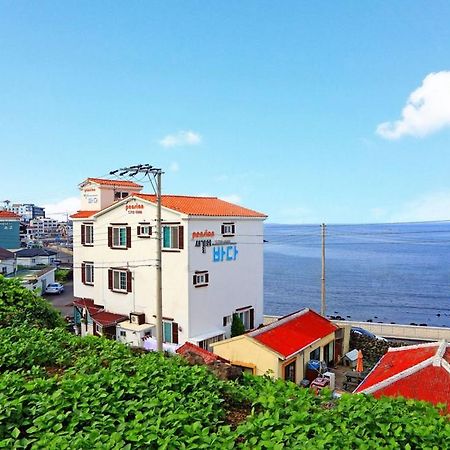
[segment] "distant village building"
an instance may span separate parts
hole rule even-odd
[[[234,365],[239,366],[256,375],[268,375],[297,383],[298,384],[305,378],[308,361],[324,361],[326,365],[333,366],[348,349],[349,341],[349,335],[348,328],[343,330],[324,317],[307,308],[282,318],[277,321],[243,335],[212,344],[214,353],[228,360]]]
[[[390,348],[354,392],[359,393],[371,394],[376,397],[387,396],[400,396],[413,399],[426,401],[434,404],[443,403],[447,405],[447,412],[450,413],[450,344],[444,341],[394,348]]]
[[[27,236],[28,240],[34,240],[47,239],[54,238],[59,235],[59,230],[60,224],[56,219],[41,217],[30,220],[27,230]]]
[[[20,248],[20,216],[13,212],[5,210],[0,210],[0,247],[7,249],[16,249]]]
[[[238,313],[248,331],[263,322],[263,222],[267,216],[258,212],[211,197],[162,195],[162,222],[163,334],[164,342],[179,344],[188,341],[208,349],[212,343],[229,336],[233,313]],[[72,216],[74,239],[74,272],[75,318],[84,334],[109,335],[131,345],[139,345],[148,336],[155,336],[157,256],[156,196],[141,193],[142,186],[133,182],[89,178],[80,185],[82,205],[80,211]]]
[[[8,203],[5,208],[5,209],[15,213],[20,216],[21,220],[28,222],[33,219],[40,217],[45,217],[45,209],[41,207],[31,204]]]
[[[0,273],[1,275],[6,276],[14,273],[16,268],[16,264],[15,257],[14,253],[3,248],[0,248]]]
[[[29,249],[22,249],[15,252],[16,259],[17,265],[25,267],[32,267],[42,265],[51,265],[53,264],[57,254],[55,251],[44,248],[31,248]]]

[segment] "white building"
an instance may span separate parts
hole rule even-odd
[[[0,274],[6,276],[14,273],[16,269],[16,262],[14,253],[0,247]]]
[[[164,342],[181,344],[189,341],[206,348],[212,343],[230,335],[230,327],[233,313],[239,314],[248,330],[263,323],[263,222],[266,215],[211,197],[201,197],[164,195],[162,199],[163,251],[162,260],[163,326]],[[82,199],[82,210],[72,216],[74,232],[74,272],[75,320],[81,322],[81,334],[102,334],[114,336],[119,340],[135,345],[146,336],[155,335],[157,255],[156,202],[155,195],[140,194],[142,186],[132,182],[88,178],[80,187]]]
[[[41,217],[30,220],[27,230],[27,237],[29,240],[46,238],[53,237],[59,233],[59,229],[60,225],[56,219]]]
[[[6,209],[15,213],[22,217],[20,218],[27,222],[35,218],[40,217],[45,217],[45,212],[44,208],[37,206],[33,204],[21,204],[17,203],[9,204],[6,205]]]

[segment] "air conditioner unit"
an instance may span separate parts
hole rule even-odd
[[[145,323],[145,314],[143,313],[135,312],[131,312],[130,315],[130,322],[137,325],[140,325]]]

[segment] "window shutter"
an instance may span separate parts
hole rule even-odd
[[[83,223],[81,226],[81,244],[84,245],[85,245],[85,226]]]
[[[254,308],[251,308],[249,312],[250,312],[250,329],[253,329],[254,327]]]
[[[193,275],[193,285],[196,285],[196,275]]]
[[[85,263],[82,263],[81,266],[81,280],[83,284],[86,284],[85,269]]]
[[[108,269],[108,289],[113,290],[113,271],[112,269]]]
[[[227,316],[224,316],[223,319],[223,327],[226,327],[227,325]]]
[[[178,248],[180,249],[184,249],[184,228],[183,226],[179,226],[178,228],[179,236],[179,244]]]
[[[152,235],[152,228],[154,227],[149,226],[149,235]]]
[[[178,325],[176,322],[172,322],[172,343],[178,344]]]
[[[225,227],[222,223],[221,228],[221,234],[225,234]]]
[[[141,226],[138,225],[137,228],[137,234],[138,236],[141,235]]]
[[[205,276],[205,283],[209,283],[209,273],[206,273]]]
[[[131,247],[131,227],[126,227],[126,247],[129,248]]]
[[[132,275],[131,271],[127,271],[127,291],[128,293],[132,292]]]
[[[113,231],[112,227],[108,227],[108,247],[110,247],[111,249],[113,242]]]

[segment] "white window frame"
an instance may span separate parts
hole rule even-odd
[[[212,351],[211,344],[224,340],[224,335],[222,334],[220,334],[204,340],[198,342],[198,346],[203,349],[210,351]]]
[[[243,310],[236,311],[236,313],[241,320],[244,325],[244,327],[246,331],[251,329],[251,318],[250,311],[255,308],[251,307],[250,307]]]
[[[193,276],[193,283],[194,287],[204,287],[208,286],[209,282],[209,272],[207,271],[201,271],[203,272],[195,273]]]
[[[168,250],[178,250],[179,248],[179,225],[163,225],[162,228],[163,239],[162,240],[162,248]],[[166,239],[166,229],[170,229],[169,241],[167,244]]]
[[[163,342],[166,343],[173,343],[173,321],[165,320],[163,320]],[[166,331],[165,327],[167,326],[170,326],[170,340],[166,340]]]
[[[127,292],[127,276],[128,272],[125,270],[112,269],[112,290],[118,292]],[[116,287],[116,281],[118,282]],[[117,273],[117,277],[116,279],[116,275]]]
[[[94,228],[93,224],[83,224],[84,226],[84,245],[88,245],[87,246],[95,244],[94,243]]]
[[[112,248],[127,248],[127,227],[125,226],[112,226]],[[122,230],[124,234],[124,243],[122,244],[120,243],[122,236]]]
[[[84,269],[85,273],[84,274],[84,278],[85,284],[92,285],[94,285],[94,264],[91,262],[84,262]]]
[[[127,332],[124,330],[120,330],[119,335],[121,337],[125,337],[127,336]]]
[[[95,332],[101,335],[103,334],[103,327],[96,322],[94,322]]]
[[[236,227],[234,222],[224,222],[222,225],[222,235],[225,236],[234,236],[235,234]]]
[[[138,231],[137,236],[140,237],[151,237],[152,233],[152,226],[149,224],[146,223],[142,223],[138,225]]]

